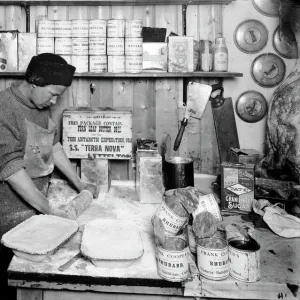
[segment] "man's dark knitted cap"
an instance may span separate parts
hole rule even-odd
[[[55,85],[70,86],[72,82],[73,75],[76,69],[74,66],[68,64],[63,58],[58,55],[50,53],[43,53],[37,56],[33,56],[28,66],[25,74],[25,78],[27,82],[34,84],[41,87],[48,85]]]

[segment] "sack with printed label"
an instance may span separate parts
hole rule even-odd
[[[280,208],[277,204],[273,205],[268,201],[263,199],[258,200],[254,200],[253,205],[253,210],[258,214],[262,215],[265,222],[270,228],[273,232],[282,237],[289,238],[300,237],[300,219],[294,216],[287,213],[284,209]]]

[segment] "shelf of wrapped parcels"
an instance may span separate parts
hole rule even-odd
[[[236,0],[192,0],[188,1],[184,0],[172,0],[171,4],[169,0],[151,0],[149,4],[149,0],[85,0],[87,1],[79,0],[24,0],[20,1],[12,0],[6,0],[4,1],[0,1],[0,5],[39,5],[48,6],[52,5],[59,6],[66,6],[70,5],[74,6],[88,6],[92,5],[99,6],[109,5],[113,6],[120,5],[124,6],[125,5],[129,5],[133,6],[140,5],[171,5],[169,4],[176,5],[205,5],[210,4],[214,5],[217,4],[226,5]]]
[[[242,77],[243,75],[242,73],[234,72],[204,72],[198,71],[200,72],[193,72],[189,73],[181,72],[154,72],[132,73],[113,73],[109,72],[99,73],[90,72],[82,73],[74,73],[74,77],[80,78],[80,77],[84,78],[88,77],[99,78],[105,77],[103,78],[178,78],[187,77],[185,78],[192,77],[224,77],[222,78],[231,77]],[[25,73],[18,71],[14,72],[0,72],[0,80],[2,76],[3,77],[23,77]]]

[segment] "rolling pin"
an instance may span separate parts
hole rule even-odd
[[[89,190],[83,189],[78,195],[73,198],[71,202],[67,204],[64,208],[64,212],[65,212],[67,218],[75,220],[76,219],[80,216],[83,212],[91,203],[93,199],[93,195]]]

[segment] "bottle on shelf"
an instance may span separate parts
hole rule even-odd
[[[228,70],[228,51],[224,37],[217,37],[215,43],[213,50],[213,71],[227,72]]]
[[[4,72],[7,71],[7,54],[4,46],[0,38],[0,72]]]

